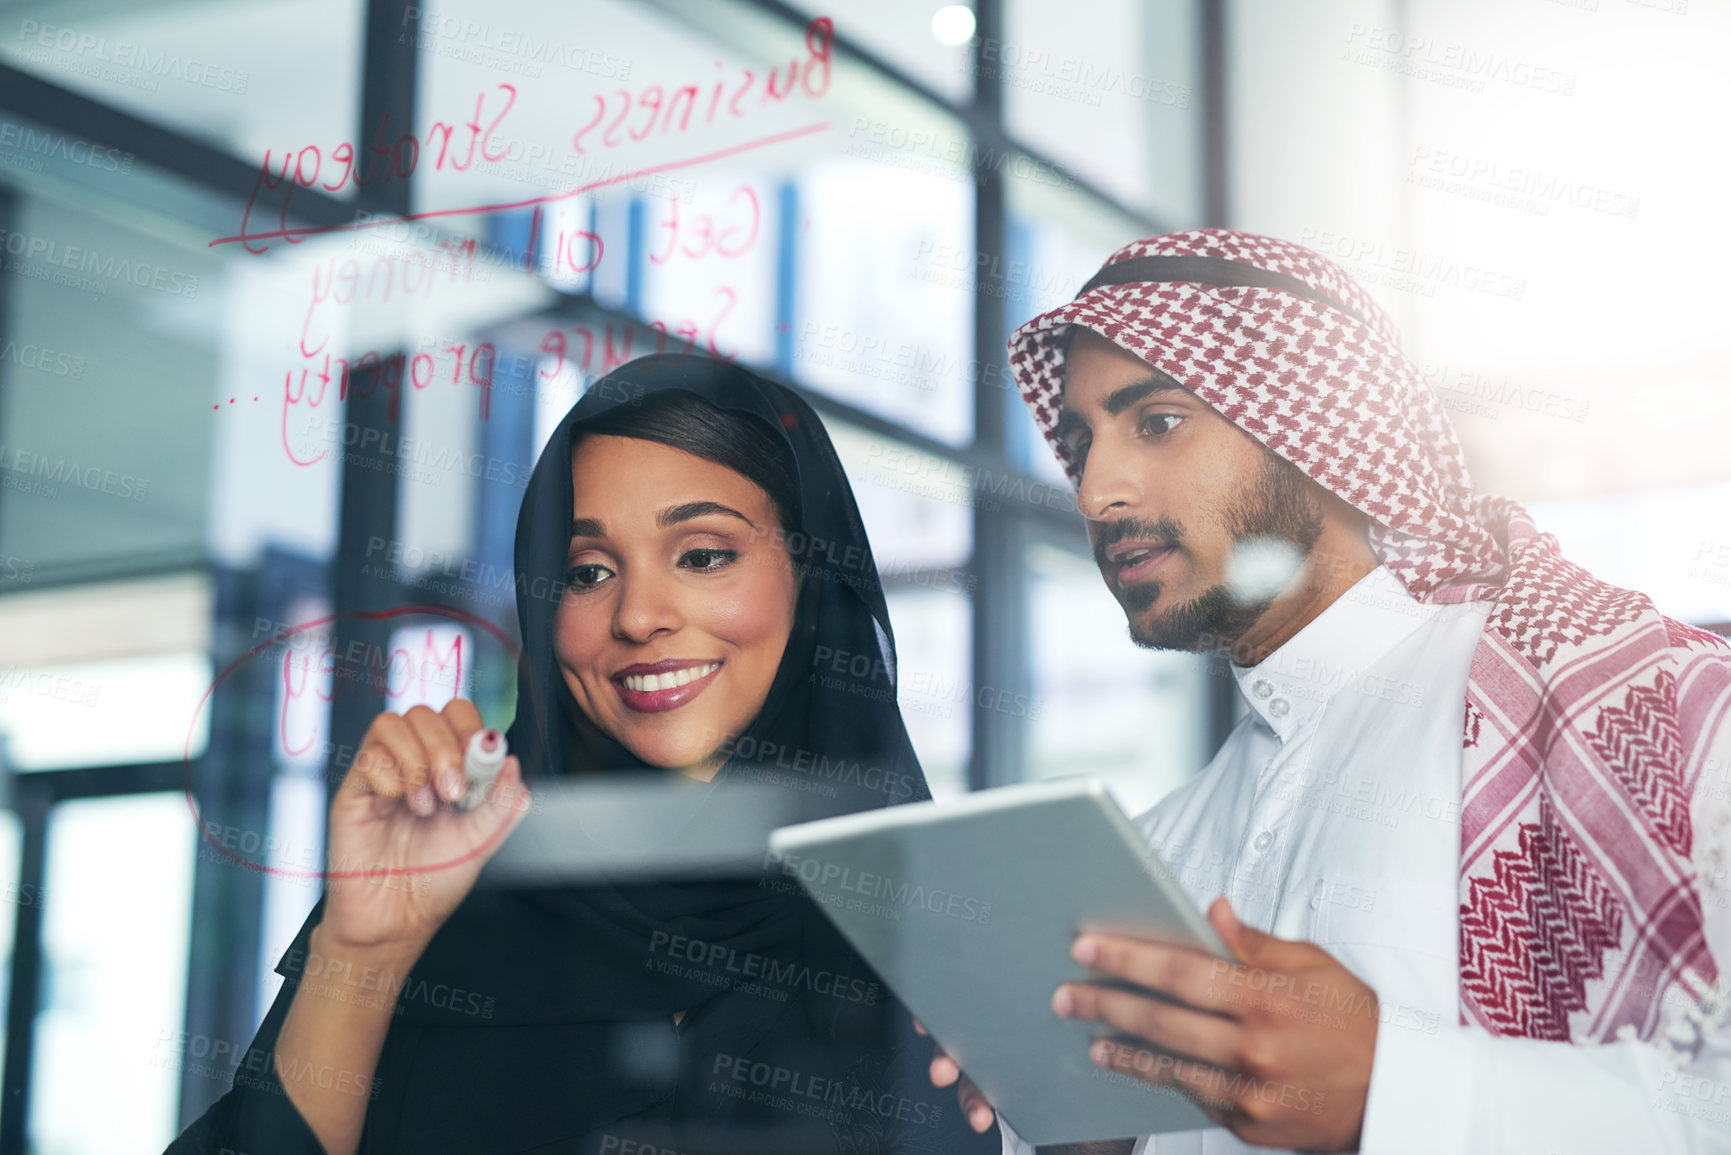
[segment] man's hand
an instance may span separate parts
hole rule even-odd
[[[1085,934],[1077,938],[1072,955],[1086,966],[1164,995],[1165,999],[1092,984],[1064,984],[1055,992],[1053,1008],[1062,1017],[1099,1021],[1119,1034],[1117,1041],[1102,1037],[1090,1053],[1098,1066],[1180,1091],[1198,1103],[1210,1117],[1249,1144],[1309,1151],[1349,1151],[1357,1148],[1367,1096],[1378,1025],[1377,995],[1333,957],[1311,943],[1278,939],[1240,924],[1224,897],[1210,907],[1209,921],[1243,964],[1235,965],[1195,951],[1114,936]]]

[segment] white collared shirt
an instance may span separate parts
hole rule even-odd
[[[1366,1155],[1431,1155],[1731,1151],[1731,1029],[1719,1027],[1692,1065],[1677,1071],[1654,1046],[1631,1042],[1595,1047],[1499,1038],[1459,1025],[1458,910],[1463,705],[1469,667],[1489,610],[1488,603],[1421,604],[1384,568],[1366,576],[1258,666],[1229,667],[1250,710],[1201,774],[1137,821],[1200,908],[1225,893],[1242,922],[1281,937],[1318,943],[1377,992],[1380,1022],[1360,1150]],[[1731,731],[1713,741],[1720,775],[1702,774],[1694,799],[1696,861],[1720,866],[1731,831]],[[1223,1155],[1254,1150],[1223,1129],[1142,1138],[1135,1155]],[[1731,889],[1706,892],[1709,946],[1722,968],[1731,966]],[[1030,1155],[1033,1149],[1005,1126],[1005,1155]]]

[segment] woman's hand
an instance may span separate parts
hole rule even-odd
[[[485,727],[473,702],[456,698],[440,712],[418,705],[403,715],[383,713],[375,718],[331,806],[326,907],[321,928],[326,946],[332,950],[377,952],[416,957],[472,888],[482,866],[528,809],[529,800],[516,756],[509,757],[483,802],[469,813],[455,808],[469,785],[462,762],[470,737]]]
[[[940,1088],[956,1084],[958,1103],[972,1130],[982,1134],[988,1130],[996,1120],[995,1110],[971,1080],[964,1075],[956,1061],[934,1040],[934,1050],[928,1073],[933,1085]],[[916,1019],[913,1024],[917,1033],[930,1037],[922,1022]]]

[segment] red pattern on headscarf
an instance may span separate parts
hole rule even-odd
[[[1279,289],[1164,282],[1100,286],[1020,327],[1010,340],[1010,366],[1036,423],[1078,485],[1075,465],[1053,434],[1062,399],[1064,334],[1072,323],[1093,330],[1176,380],[1311,478],[1372,517],[1371,549],[1421,602],[1490,601],[1493,607],[1472,662],[1464,711],[1460,948],[1462,1018],[1498,1034],[1553,1040],[1604,1041],[1628,1024],[1644,1039],[1656,1031],[1664,992],[1688,970],[1710,984],[1718,975],[1704,936],[1687,804],[1706,757],[1706,738],[1731,712],[1731,660],[1723,639],[1663,617],[1646,596],[1601,582],[1567,559],[1515,501],[1473,494],[1458,441],[1437,399],[1400,347],[1393,321],[1341,268],[1311,250],[1281,240],[1225,230],[1191,230],[1140,240],[1111,255],[1106,265],[1142,256],[1206,256],[1293,276],[1363,318]]]

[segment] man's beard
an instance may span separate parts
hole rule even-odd
[[[1277,589],[1264,597],[1245,597],[1221,583],[1142,625],[1138,620],[1143,611],[1158,601],[1163,585],[1155,579],[1125,587],[1118,596],[1127,616],[1131,639],[1142,648],[1189,651],[1214,650],[1234,643],[1266,612],[1281,591]],[[1263,542],[1288,543],[1301,559],[1309,556],[1323,530],[1322,508],[1311,490],[1312,483],[1297,467],[1267,450],[1255,482],[1242,501],[1229,510],[1225,521],[1236,551]],[[1124,519],[1111,523],[1094,543],[1095,561],[1105,570],[1107,547],[1127,537],[1181,547],[1183,528],[1169,517],[1151,523]]]

